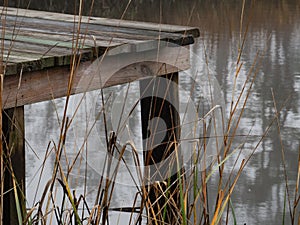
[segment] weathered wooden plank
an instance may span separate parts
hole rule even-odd
[[[111,47],[126,43],[126,44],[131,43],[138,43],[145,40],[136,36],[130,36],[130,39],[122,37],[117,37],[117,35],[113,36],[105,34],[105,36],[100,32],[84,33],[80,33],[77,38],[77,34],[72,33],[68,32],[52,32],[48,30],[44,30],[32,28],[27,28],[21,27],[23,28],[16,33],[13,29],[6,29],[6,34],[26,36],[27,37],[32,37],[41,38],[45,40],[49,40],[59,42],[64,42],[75,43],[76,39],[81,43],[89,47],[101,46],[106,47]],[[1,25],[0,28],[1,30]]]
[[[112,37],[105,37],[97,35],[86,35],[82,34],[79,38],[79,43],[83,43],[90,48],[90,50],[95,48],[95,46],[101,46],[97,48],[104,50],[108,47],[112,48],[118,46],[119,49],[121,44],[132,44],[133,49],[127,49],[122,52],[136,51],[140,51],[138,47],[146,44],[147,46],[150,41],[138,40],[137,38],[133,40],[132,39],[128,39]],[[60,47],[56,45],[52,46],[47,46],[30,43],[25,43],[21,42],[17,39],[11,42],[7,40],[5,46],[7,48],[14,48],[15,46],[19,46],[19,51],[29,52],[32,50],[33,53],[39,53],[43,55],[50,55],[58,56],[65,55],[68,50],[61,46]],[[61,41],[66,42],[72,42],[74,37],[69,34],[67,35],[63,34],[56,35],[52,35],[51,33],[47,34],[40,34],[33,33],[37,38],[46,39],[50,34],[51,36],[51,41],[58,43]],[[32,37],[32,33],[28,31],[25,35],[28,37]],[[89,49],[85,48],[83,49],[79,49],[81,52]],[[21,30],[18,34],[24,34]],[[156,46],[152,45],[153,48],[156,48]],[[47,53],[54,52],[51,54]],[[24,49],[24,44],[26,45]]]
[[[184,45],[191,44],[192,38],[184,34],[170,33],[162,31],[138,29],[135,28],[104,26],[100,24],[94,24],[80,23],[80,32],[77,28],[78,24],[71,22],[60,21],[54,20],[38,19],[34,18],[22,17],[16,16],[18,17],[6,16],[6,24],[10,26],[14,26],[21,29],[24,28],[31,28],[38,27],[47,30],[59,32],[68,32],[76,34],[76,33],[81,32],[86,33],[92,35],[97,34],[103,36],[132,39],[147,40],[151,40],[160,39],[167,40],[174,43]]]
[[[81,63],[74,77],[73,84],[72,94],[84,92],[124,83],[131,82],[135,80],[144,78],[145,71],[149,71],[149,75],[154,74],[158,76],[179,71],[184,70],[189,68],[189,50],[184,47],[164,47],[159,50],[151,50],[143,52],[128,53],[124,54],[106,56],[102,59],[95,60],[94,62],[88,61]],[[21,78],[17,75],[5,76],[4,82],[3,105],[4,108],[10,108],[15,106],[19,106],[66,96],[67,92],[68,81],[70,73],[70,66],[57,67],[46,69],[40,71],[24,72]]]
[[[87,17],[85,16],[80,19],[83,23],[87,23],[107,26],[118,27],[131,28],[145,30],[159,31],[163,32],[178,33],[184,33],[188,35],[192,35],[195,37],[199,37],[199,29],[194,27],[190,27],[174,25],[170,26],[171,25],[151,23],[131,21],[113,19],[94,17]],[[79,21],[79,17],[74,15],[62,14],[50,12],[21,9],[11,8],[7,8],[7,14],[12,16],[17,15],[35,18],[53,20],[69,22]]]
[[[69,65],[71,58],[73,55],[73,49],[66,48],[62,47],[52,46],[47,46],[34,44],[24,43],[14,39],[13,44],[8,41],[5,42],[3,56],[5,68],[5,75],[10,75],[18,73],[22,71],[30,71],[39,70],[55,66],[60,66]],[[82,61],[92,60],[101,55],[106,50],[101,47],[96,48],[77,49],[76,56],[81,55]]]
[[[51,57],[62,56],[71,55],[73,52],[73,48],[68,47],[64,47],[57,42],[53,41],[53,43],[58,43],[57,45],[55,44],[50,44],[46,42],[44,43],[42,39],[37,39],[31,38],[30,42],[24,42],[24,38],[20,37],[15,39],[12,41],[10,41],[9,36],[10,35],[6,35],[7,40],[5,40],[4,47],[4,51],[10,54],[11,55],[22,55],[22,53],[30,58],[35,59],[39,59],[43,57]],[[86,48],[81,48],[76,51],[80,51],[84,52],[88,51],[90,52],[92,48],[90,47],[84,47]],[[72,43],[68,43],[69,46]]]
[[[5,40],[4,43],[4,49],[9,52],[13,51],[29,53],[38,54],[40,54],[44,56],[62,56],[67,54],[68,55],[72,54],[72,49],[68,49],[60,47],[54,46],[42,46],[30,43],[25,43],[12,40]]]
[[[4,54],[13,56],[15,55],[20,56],[24,55],[35,60],[39,60],[42,58],[48,58],[53,57],[57,62],[57,58],[61,58],[60,57],[64,58],[68,57],[68,58],[74,53],[73,49],[55,46],[48,46],[40,45],[29,43],[25,43],[15,40],[11,42],[10,40],[6,40],[4,43]],[[93,51],[97,49],[93,48],[82,49],[78,49],[76,50],[76,54],[91,54],[91,57],[96,57],[98,56],[104,52],[105,48],[100,48],[100,46],[97,50],[98,51],[98,55],[94,55]],[[54,64],[57,66],[60,64]],[[23,62],[26,63],[26,61]]]
[[[38,55],[30,55],[30,53],[20,53],[12,52],[16,54],[4,54],[4,65],[5,75],[9,75],[18,74],[22,72],[27,72],[41,70],[52,67],[70,65],[70,62],[72,55],[60,56],[45,56],[38,58],[34,57]],[[90,51],[79,51],[77,55],[81,54],[81,60],[84,61],[92,60],[95,56],[94,57],[94,52]]]
[[[5,23],[9,26],[13,26],[17,28],[20,27],[38,27],[47,30],[60,32],[61,31],[66,31],[72,33],[78,33],[78,23],[73,21],[49,20],[44,18],[40,18],[24,17],[15,15],[17,16],[6,16],[6,20]],[[184,35],[170,32],[165,32],[162,30],[150,30],[138,29],[134,27],[122,27],[108,26],[100,24],[86,23],[80,23],[80,31],[82,32],[89,31],[87,32],[94,31],[100,31],[104,33],[112,33],[137,35],[141,35],[147,37],[155,37],[159,34],[162,36],[166,35],[175,39],[180,38]],[[140,31],[144,31],[141,33]]]
[[[187,27],[176,26],[170,30],[170,26],[163,26],[156,27],[153,25],[148,25],[143,23],[138,25],[132,22],[127,23],[123,26],[120,21],[116,25],[117,19],[112,23],[105,20],[93,18],[90,20],[86,17],[81,18],[86,22],[81,24],[80,31],[77,31],[76,17],[71,15],[55,14],[36,11],[8,8],[6,18],[5,27],[6,25],[5,44],[7,53],[5,58],[6,70],[6,75],[14,74],[26,71],[33,71],[51,67],[69,65],[72,55],[80,55],[83,61],[93,60],[95,57],[99,57],[108,48],[118,47],[118,54],[128,52],[142,50],[136,44],[146,41],[159,40],[166,40],[180,45],[191,44],[194,37],[183,34],[177,34],[177,32],[186,33]],[[95,21],[88,24],[89,21]],[[175,27],[178,28],[175,33]],[[195,28],[189,28],[190,31]],[[123,44],[132,44],[132,46],[128,45]],[[103,20],[103,24],[99,23]],[[187,34],[194,34],[193,32]]]
[[[69,48],[71,49],[74,48],[72,41],[72,40],[63,41],[59,41],[53,40],[49,38],[48,39],[44,39],[38,36],[33,35],[29,36],[23,36],[19,34],[14,37],[13,36],[9,34],[5,34],[5,39],[7,40],[11,40],[18,41],[23,43],[27,43],[45,46],[55,46]],[[79,44],[78,48],[85,49],[90,48],[90,46],[80,45]]]

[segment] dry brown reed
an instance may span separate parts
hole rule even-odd
[[[98,191],[94,205],[88,203],[84,195],[77,196],[75,191],[71,190],[69,176],[73,171],[75,163],[82,158],[83,151],[79,152],[77,156],[69,165],[67,172],[63,165],[64,150],[66,141],[73,118],[69,118],[67,113],[70,103],[70,95],[73,84],[73,79],[81,60],[76,54],[81,46],[79,35],[81,31],[81,20],[84,1],[79,0],[79,20],[76,27],[74,22],[73,54],[67,94],[62,119],[60,123],[60,137],[58,143],[49,142],[45,155],[43,168],[48,157],[50,152],[55,152],[55,162],[51,179],[45,184],[41,198],[36,200],[36,204],[27,210],[26,215],[22,215],[21,206],[17,204],[20,224],[86,224],[109,224],[109,210],[119,210],[131,213],[130,221],[134,224],[140,224],[147,219],[148,214],[155,215],[151,220],[151,224],[165,224],[166,216],[166,208],[171,208],[173,216],[177,217],[181,224],[197,224],[210,225],[223,224],[222,220],[229,224],[228,214],[232,213],[234,218],[234,209],[229,209],[230,201],[238,180],[250,159],[267,134],[273,122],[277,123],[278,131],[280,138],[279,111],[274,97],[275,114],[273,119],[248,158],[242,159],[241,164],[236,158],[235,165],[238,169],[235,174],[232,169],[227,179],[224,170],[228,161],[232,159],[233,154],[241,151],[241,146],[233,147],[243,113],[251,96],[251,91],[260,67],[261,57],[259,52],[256,57],[241,90],[237,90],[234,84],[227,123],[224,122],[224,132],[223,143],[217,143],[223,146],[222,152],[220,152],[214,165],[208,167],[202,171],[197,169],[198,158],[196,156],[191,174],[179,173],[176,180],[179,184],[174,191],[180,193],[179,205],[170,197],[174,194],[168,190],[169,183],[155,183],[155,192],[158,201],[164,200],[164,205],[155,205],[149,201],[147,185],[143,184],[137,188],[137,196],[131,208],[110,209],[114,190],[114,185],[118,172],[118,165],[113,172],[110,167],[112,158],[108,157],[106,164],[108,174],[102,174],[99,183]],[[106,127],[105,134],[107,151],[111,156],[117,151],[119,155],[119,161],[126,163],[123,157],[126,149],[131,149],[137,168],[142,163],[137,155],[137,151],[134,146],[130,144],[130,140],[123,146],[117,145],[115,133],[110,133]],[[292,195],[289,189],[285,163],[284,150],[282,146],[282,159],[284,166],[285,179],[288,204],[292,225],[297,223],[296,212],[299,201],[300,148],[299,152],[297,182],[293,204],[290,200]],[[244,64],[240,61],[249,28],[249,19],[246,28],[244,24],[246,1],[244,0],[239,22],[241,35],[239,51],[237,55],[236,70],[234,83],[235,85]],[[3,41],[6,30],[2,30],[0,69],[0,96],[3,89],[3,65],[5,61],[3,57]],[[3,194],[3,154],[2,145],[0,145],[1,163],[1,188],[0,221],[2,218]],[[210,196],[209,184],[212,177],[218,177],[216,196]],[[206,144],[208,138],[204,132],[202,141],[195,146],[195,151],[208,151]],[[59,206],[56,201],[60,189],[62,190],[63,196]],[[16,199],[20,198],[15,184],[14,191]],[[104,94],[101,90],[102,105],[105,106]],[[2,24],[5,24],[5,12],[2,12]],[[140,178],[143,178],[142,171],[138,171]],[[137,202],[138,198],[142,199],[140,206]],[[105,121],[105,109],[102,109],[103,115]],[[39,183],[42,176],[44,167],[40,174]],[[242,104],[242,110],[236,110]],[[131,5],[129,0],[126,10]],[[0,122],[3,116],[0,112]],[[89,11],[92,12],[93,4]],[[214,197],[214,202],[209,201]],[[207,60],[207,67],[210,65]],[[124,17],[125,11],[121,16]],[[13,170],[11,176],[14,176]],[[85,188],[87,184],[85,179]]]

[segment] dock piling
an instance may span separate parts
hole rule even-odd
[[[3,208],[3,224],[8,225],[12,225],[19,224],[20,220],[24,219],[25,211],[26,207],[25,206],[25,142],[24,133],[25,135],[24,126],[24,105],[19,107],[7,109],[3,111],[2,119],[3,129],[2,137],[3,143],[3,154],[4,185]],[[22,215],[18,215],[17,210],[17,205],[19,208]],[[16,204],[17,200],[20,203]]]
[[[178,154],[174,153],[179,149],[178,142],[180,135],[180,119],[178,110],[179,108],[178,82],[178,72],[158,77],[145,79],[140,81],[141,107],[142,131],[144,155],[145,175],[145,183],[147,184],[146,193],[144,193],[144,198],[148,214],[148,220],[147,224],[177,224],[181,217],[175,213],[180,212],[179,187],[178,170]]]

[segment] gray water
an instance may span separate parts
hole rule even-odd
[[[241,153],[241,159],[246,158],[255,147],[275,116],[273,93],[277,109],[282,109],[279,113],[280,134],[275,120],[266,136],[258,147],[242,174],[233,193],[232,203],[234,207],[238,224],[282,224],[282,219],[285,214],[286,224],[290,224],[288,209],[284,215],[284,206],[286,189],[281,149],[284,149],[290,199],[293,203],[294,192],[297,180],[297,173],[299,146],[300,118],[300,4],[296,1],[257,1],[251,9],[250,1],[246,1],[245,18],[240,31],[240,19],[242,2],[236,1],[221,4],[217,1],[209,1],[197,4],[192,1],[188,4],[184,4],[185,1],[174,1],[167,3],[133,1],[132,5],[125,17],[129,19],[192,25],[200,28],[201,36],[192,47],[195,57],[191,59],[194,69],[204,72],[208,68],[217,80],[224,95],[227,117],[230,109],[236,64],[240,44],[249,21],[244,48],[241,58],[243,65],[236,84],[236,92],[239,93],[259,51],[260,57],[258,61],[256,78],[237,132],[237,137],[234,144],[244,143]],[[27,147],[26,156],[27,164],[26,172],[28,205],[32,206],[34,198],[34,192],[38,183],[38,177],[49,141],[58,142],[60,125],[65,99],[59,99],[54,101],[35,104],[26,106],[26,133]],[[99,183],[99,168],[94,169],[102,159],[101,154],[97,154],[97,150],[103,141],[88,144],[89,153],[96,162],[88,162],[87,187],[87,199],[92,202]],[[136,194],[136,189],[127,184],[131,179],[127,171],[120,171],[120,185],[117,185],[117,192],[112,201],[112,207],[128,206]],[[84,130],[85,124],[72,128],[67,140],[67,152],[69,160],[75,157]],[[84,168],[77,173],[71,174],[72,186],[80,193],[84,193]],[[38,194],[42,193],[45,182],[50,179],[54,158],[53,152],[47,160]],[[139,108],[130,122],[135,132],[132,138],[141,146]],[[119,10],[102,6],[105,16],[120,18]],[[231,171],[234,160],[228,162],[227,173]],[[125,158],[132,164],[132,155],[128,152]],[[189,84],[181,73],[183,87]],[[118,87],[113,93],[121,93],[124,88]],[[130,87],[138,90],[137,83]],[[132,103],[137,97],[132,93]],[[95,9],[95,14],[101,14]],[[83,158],[82,163],[87,163]],[[117,215],[114,219],[118,220]]]

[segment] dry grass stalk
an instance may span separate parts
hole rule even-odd
[[[224,137],[224,151],[219,153],[216,167],[212,168],[208,167],[203,171],[197,170],[197,164],[200,156],[195,156],[194,166],[190,177],[183,173],[179,175],[176,181],[180,185],[174,189],[180,193],[181,208],[179,208],[168,188],[169,183],[155,183],[155,190],[157,201],[164,200],[164,205],[155,205],[149,201],[147,185],[143,184],[137,188],[137,194],[142,200],[139,213],[139,218],[134,222],[138,224],[143,216],[144,207],[153,217],[151,223],[157,225],[165,223],[165,207],[169,205],[172,210],[172,214],[185,224],[191,223],[196,224],[200,221],[201,224],[219,224],[243,169],[269,130],[273,122],[277,121],[278,131],[280,135],[279,119],[278,115],[281,109],[277,110],[275,98],[273,99],[276,115],[259,141],[249,158],[243,160],[236,175],[231,171],[228,180],[224,180],[226,163],[241,147],[233,148],[234,139],[237,135],[239,125],[251,93],[252,88],[260,66],[258,53],[243,85],[242,90],[238,92],[236,85],[243,64],[241,58],[249,26],[249,22],[246,26],[246,32],[242,32],[245,9],[245,0],[244,0],[240,20],[241,45],[239,49],[232,93],[232,100],[230,104],[230,113]],[[114,182],[118,173],[118,165],[113,172],[110,166],[111,158],[107,158],[107,174],[101,174],[106,178],[100,180],[98,193],[94,204],[90,209],[85,199],[85,194],[77,199],[75,192],[71,192],[69,176],[74,169],[75,162],[80,159],[84,151],[84,144],[81,148],[73,162],[68,163],[67,173],[63,168],[62,161],[66,140],[73,118],[68,119],[67,114],[71,90],[73,86],[73,78],[80,63],[80,58],[77,53],[83,43],[79,43],[79,34],[81,30],[81,18],[84,1],[80,0],[79,5],[79,20],[76,28],[74,23],[74,34],[73,43],[74,53],[72,60],[68,89],[62,120],[60,124],[60,138],[58,144],[53,143],[53,149],[49,144],[44,158],[43,167],[48,157],[48,153],[54,150],[56,159],[52,179],[44,186],[44,191],[36,206],[32,207],[28,212],[24,221],[29,224],[33,223],[50,224],[54,221],[66,224],[83,224],[86,220],[88,224],[107,224],[109,217],[109,210],[114,190]],[[116,142],[116,137],[114,133],[109,136],[107,127],[105,130],[107,150],[112,155],[115,151],[119,153],[119,162],[127,163],[123,156],[127,146],[131,147],[136,166],[140,168],[141,163],[134,145],[128,142],[120,148]],[[213,175],[218,171],[219,179],[214,211],[210,213],[209,192],[208,183]],[[299,152],[297,182],[293,206],[288,202],[292,221],[296,220],[295,215],[299,200],[300,154]],[[204,132],[202,141],[196,140],[195,151],[208,151],[206,143],[208,138],[216,138],[207,136],[207,125],[203,121]],[[55,204],[58,183],[63,190],[64,197],[60,207]],[[3,88],[3,49],[4,31],[2,31],[2,52],[0,78],[1,78],[0,95]],[[101,112],[105,122],[106,103],[101,89],[101,95],[103,108]],[[80,206],[84,207],[88,212],[88,216],[78,214]],[[290,200],[286,170],[284,163],[287,194]],[[131,214],[131,222],[133,217],[136,200],[135,199]],[[142,172],[138,170],[140,181],[144,180]],[[3,196],[3,182],[1,173],[1,196]],[[121,18],[123,18],[129,6],[130,0]],[[189,203],[189,189],[193,194]],[[239,113],[237,108],[242,103],[242,109]],[[282,147],[282,158],[285,163],[284,151]],[[1,157],[1,172],[3,172],[3,161]],[[2,116],[0,112],[0,129],[1,127]],[[216,148],[220,147],[223,143],[217,143]],[[0,145],[0,153],[2,158],[2,145]],[[234,115],[238,118],[234,124]],[[0,220],[3,215],[0,211]],[[0,96],[0,104],[3,101]],[[179,156],[175,159],[179,161]],[[241,102],[244,96],[244,102]],[[43,169],[40,175],[42,177]],[[200,180],[200,186],[197,185]]]

